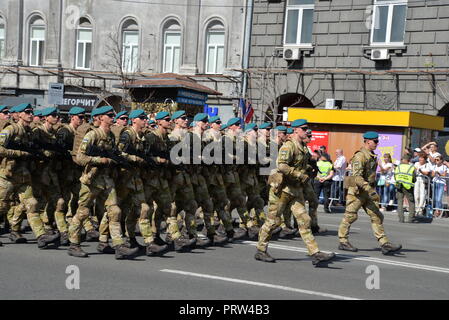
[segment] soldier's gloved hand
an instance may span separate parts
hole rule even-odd
[[[375,202],[380,202],[380,198],[375,189],[370,186],[371,185],[367,184],[363,186],[363,188],[368,194],[370,199]]]
[[[309,180],[309,176],[306,174],[299,171],[294,171],[293,174],[293,176],[297,179],[303,184],[304,184]]]
[[[108,165],[112,164],[113,162],[113,160],[108,158],[101,158],[100,160],[101,164]]]

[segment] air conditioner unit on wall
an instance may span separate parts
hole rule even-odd
[[[300,60],[301,56],[301,52],[299,48],[291,47],[284,47],[283,52],[283,58],[286,60]]]
[[[386,60],[390,59],[390,57],[388,49],[384,48],[386,49],[372,49],[371,52],[371,60]]]

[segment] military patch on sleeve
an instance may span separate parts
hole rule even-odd
[[[2,132],[1,134],[0,132],[0,144],[3,145],[4,145],[8,137],[8,133],[6,133]]]
[[[352,167],[353,171],[360,170],[361,168],[362,167],[360,162],[358,161],[353,161],[352,163]]]

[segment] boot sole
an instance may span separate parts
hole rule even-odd
[[[20,239],[16,239],[14,240],[10,239],[11,241],[17,244],[20,244],[27,243],[27,239],[25,238],[18,238]]]
[[[77,255],[70,252],[68,252],[68,255],[71,256],[79,258],[86,258],[88,257],[87,253],[86,255]]]
[[[351,249],[346,248],[342,247],[339,246],[338,249],[344,251],[353,252],[357,252],[358,250],[357,248]]]
[[[275,258],[274,260],[266,260],[259,258],[255,257],[255,260],[264,262],[269,263],[274,263],[276,262]]]

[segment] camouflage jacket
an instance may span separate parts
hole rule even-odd
[[[376,184],[375,177],[376,179],[377,161],[377,155],[363,146],[360,150],[355,153],[351,161],[352,169],[352,173],[353,181],[358,188],[364,188],[368,184],[375,189]]]

